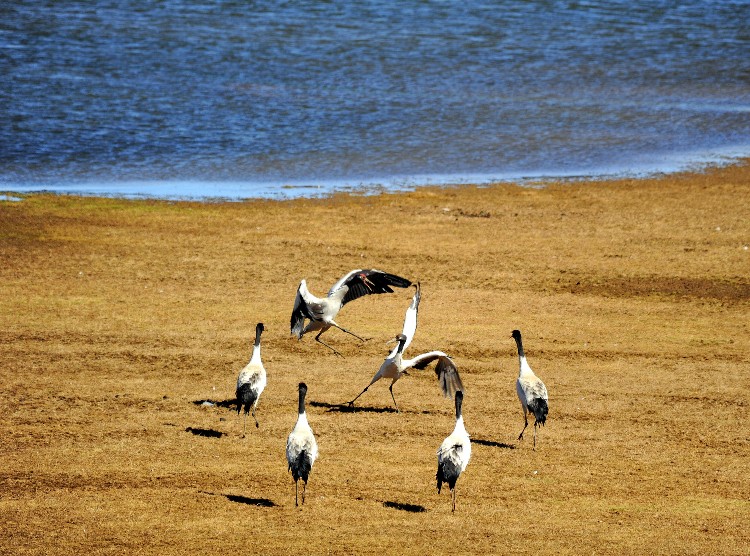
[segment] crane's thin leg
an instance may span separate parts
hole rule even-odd
[[[353,406],[354,402],[363,394],[369,389],[369,384],[368,386],[364,388],[364,390],[357,395],[354,399],[348,402],[347,402],[349,406]]]
[[[354,399],[349,402],[348,403],[349,406],[353,406],[354,402],[363,394],[369,389],[369,386],[371,386],[379,380],[380,380],[381,376],[380,372],[378,372],[373,378],[369,384],[363,390],[363,391],[358,394]]]
[[[534,429],[533,446],[533,450],[535,451],[536,444],[537,430],[537,424],[535,421],[534,425]]]
[[[259,423],[255,414],[255,406],[254,406],[252,411],[252,415],[255,421],[256,427],[257,428],[259,428]]]
[[[247,416],[247,412],[244,413],[243,427],[243,431],[242,438],[245,438],[246,434],[246,426]]]
[[[394,383],[391,383],[391,384],[389,387],[390,392],[397,412],[401,412],[400,411],[395,400],[395,398],[393,392],[393,387]]]
[[[331,324],[340,330],[357,338],[361,341],[367,341],[366,339],[361,337],[354,333],[342,327],[337,324],[332,322]]]
[[[523,439],[523,435],[528,425],[528,420],[526,414],[526,412],[524,412],[524,419],[525,423],[524,427],[519,435],[518,439],[519,441]]]
[[[296,507],[299,505],[298,502],[298,480],[295,480],[295,505]]]
[[[332,347],[321,340],[320,339],[320,335],[324,332],[322,331],[316,335],[315,340],[325,346],[332,350],[335,354],[341,357],[343,357],[337,350]]]
[[[453,490],[452,488],[452,513],[455,512],[456,502],[456,491],[455,486]]]
[[[303,480],[303,488],[302,499],[302,503],[304,506],[306,491],[306,481]]]

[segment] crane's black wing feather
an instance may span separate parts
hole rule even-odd
[[[444,395],[448,397],[453,397],[456,391],[465,391],[457,368],[450,357],[441,352],[429,352],[426,357],[418,356],[418,361],[412,366],[420,370],[425,368],[436,359],[438,362],[435,368],[435,372],[439,382],[440,387]]]
[[[305,319],[315,320],[307,304],[303,298],[298,288],[293,309],[291,316],[290,323],[291,334],[296,335],[298,339],[301,339]]]
[[[373,269],[369,269],[356,272],[343,284],[349,288],[342,301],[342,306],[347,303],[363,296],[373,294],[394,293],[392,287],[406,288],[411,285],[411,281],[393,274],[388,273]]]

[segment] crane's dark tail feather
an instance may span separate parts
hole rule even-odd
[[[535,424],[545,425],[546,419],[548,412],[548,405],[546,400],[542,398],[535,398],[527,405],[535,417]]]
[[[309,474],[311,470],[311,464],[306,450],[302,450],[297,456],[290,466],[293,478],[296,481],[301,478],[306,483],[308,480]]]
[[[252,405],[256,400],[256,396],[251,387],[250,382],[244,383],[236,389],[237,405],[237,413],[239,414],[243,405],[245,414],[248,414]]]
[[[441,492],[442,483],[448,483],[450,490],[454,489],[457,480],[460,474],[460,467],[450,460],[446,459],[438,464],[438,467],[436,476],[438,493]]]
[[[442,462],[438,464],[438,467],[436,475],[437,485],[437,489],[438,493],[441,493],[441,490],[443,482],[447,482],[444,477],[443,468],[444,470],[444,463]]]

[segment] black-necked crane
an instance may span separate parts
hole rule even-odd
[[[418,283],[417,289],[410,305],[406,312],[403,332],[395,337],[397,345],[391,353],[386,357],[381,366],[370,382],[348,405],[352,406],[357,399],[368,390],[371,385],[383,378],[391,378],[391,383],[389,388],[395,408],[399,411],[393,392],[393,387],[396,381],[410,368],[423,369],[437,359],[435,370],[442,391],[445,396],[452,397],[456,391],[463,390],[462,382],[456,366],[450,357],[442,351],[433,351],[421,354],[411,359],[403,359],[403,353],[406,347],[410,344],[416,329],[418,308],[421,295]]]
[[[456,502],[456,491],[455,486],[459,477],[468,465],[471,455],[471,444],[469,435],[465,428],[462,413],[463,392],[459,390],[455,394],[456,422],[453,432],[443,441],[437,452],[438,467],[436,477],[438,494],[440,494],[443,483],[448,483],[452,496],[452,512],[455,512]]]
[[[528,414],[531,413],[535,416],[533,448],[535,451],[537,431],[537,427],[545,424],[548,411],[548,393],[545,385],[533,372],[526,359],[523,347],[521,334],[520,330],[513,330],[512,334],[517,346],[519,361],[519,374],[516,384],[516,391],[521,404],[524,418],[524,427],[519,435],[518,440],[522,440],[525,431],[528,425]]]
[[[304,279],[300,282],[297,292],[291,317],[291,333],[301,340],[305,333],[318,331],[315,340],[329,348],[337,355],[341,355],[337,350],[320,340],[320,336],[333,326],[363,341],[361,337],[337,324],[334,319],[345,304],[366,295],[374,294],[393,293],[392,287],[406,288],[412,284],[410,280],[375,269],[357,269],[349,272],[334,284],[330,289],[326,297],[319,298],[310,293]]]
[[[296,423],[287,440],[286,453],[289,469],[295,482],[295,505],[298,506],[298,483],[301,478],[303,482],[302,505],[305,500],[306,486],[310,472],[318,454],[318,446],[312,430],[308,423],[305,410],[305,399],[307,391],[307,384],[300,382],[298,388],[299,395],[298,402],[298,417]]]
[[[255,340],[251,358],[249,362],[240,372],[238,376],[236,388],[237,411],[238,415],[244,406],[243,438],[245,436],[247,416],[252,407],[252,415],[255,420],[256,427],[260,427],[255,414],[260,396],[266,386],[267,380],[266,372],[261,359],[261,335],[264,330],[264,323],[257,323],[256,328]]]

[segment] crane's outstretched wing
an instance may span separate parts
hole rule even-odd
[[[342,306],[349,302],[365,295],[375,294],[390,293],[394,291],[391,286],[401,288],[405,288],[411,286],[411,281],[401,277],[375,269],[357,269],[350,272],[339,280],[329,291],[328,295],[330,296],[343,287],[347,285],[348,289],[342,300]]]
[[[296,335],[299,340],[301,338],[304,326],[305,319],[313,319],[313,316],[307,303],[302,294],[301,286],[298,288],[290,321],[291,334]]]
[[[422,354],[410,360],[404,362],[405,366],[413,367],[420,370],[425,368],[431,363],[436,360],[438,361],[435,370],[441,389],[444,395],[452,398],[457,390],[465,391],[459,374],[457,368],[451,358],[444,353],[439,351],[435,351]]]
[[[416,332],[418,315],[418,309],[421,297],[420,284],[418,281],[416,285],[416,291],[413,297],[410,305],[407,309],[405,316],[402,334],[407,337],[403,350],[404,353],[411,342]]]

